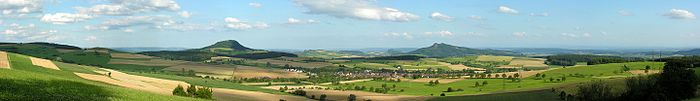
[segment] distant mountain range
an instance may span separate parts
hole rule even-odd
[[[436,43],[431,46],[423,48],[418,49],[407,53],[410,54],[417,54],[424,55],[430,57],[445,57],[456,56],[477,55],[520,55],[519,53],[515,52],[499,50],[487,49],[479,49],[463,47],[456,46],[442,43]]]

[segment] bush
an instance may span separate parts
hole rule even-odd
[[[306,96],[306,91],[299,89],[298,89],[293,92],[292,93],[292,94],[300,96]]]
[[[181,96],[187,96],[188,95],[187,92],[185,92],[183,87],[180,85],[179,85],[173,90],[172,94],[174,95]]]
[[[353,94],[350,94],[348,97],[348,101],[356,101],[356,98],[357,96]]]
[[[327,97],[327,95],[326,94],[322,94],[321,96],[320,94],[319,101],[325,101]]]

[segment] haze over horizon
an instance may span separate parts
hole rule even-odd
[[[14,1],[0,5],[0,42],[50,42],[74,45],[84,47],[170,47],[199,48],[224,40],[236,40],[248,47],[260,49],[349,49],[372,48],[413,48],[426,47],[436,43],[445,43],[459,46],[481,48],[507,48],[511,47],[530,48],[700,48],[700,32],[699,23],[694,13],[700,10],[700,1],[673,1],[629,0],[607,1],[602,0],[569,2],[540,0],[530,1],[497,1],[455,0],[433,1],[363,0],[296,0],[274,1],[244,0],[229,1],[215,0],[145,0],[30,0]]]

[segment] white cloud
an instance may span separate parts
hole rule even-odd
[[[581,38],[588,37],[592,37],[592,34],[588,33],[577,34],[571,33],[561,33],[562,36],[573,38]]]
[[[55,24],[64,24],[77,22],[82,21],[93,18],[94,17],[89,15],[83,14],[78,14],[60,13],[55,13],[53,14],[45,14],[41,19],[42,22],[45,22]]]
[[[570,33],[561,33],[562,36],[575,38],[579,36],[578,35]]]
[[[249,3],[248,5],[251,7],[258,8],[262,7],[262,4],[258,3]]]
[[[617,13],[622,16],[630,16],[634,15],[634,14],[628,11],[624,10],[619,10]]]
[[[191,13],[187,11],[182,11],[178,13],[179,16],[185,18],[190,18],[192,14],[193,13]]]
[[[691,12],[687,10],[681,9],[672,9],[667,13],[663,15],[666,16],[672,19],[694,19],[696,18],[694,14]]]
[[[293,18],[288,18],[287,24],[309,24],[319,22],[317,21],[312,19],[304,20]]]
[[[261,22],[251,23],[240,20],[237,18],[227,17],[224,19],[225,25],[225,27],[235,30],[241,30],[258,29],[264,29],[269,27],[269,25],[263,22]]]
[[[128,33],[133,33],[135,31],[132,29],[127,28],[123,30],[123,32]]]
[[[525,32],[514,32],[513,35],[517,37],[524,37],[528,34]]]
[[[3,40],[10,40],[31,41],[48,41],[50,42],[60,40],[66,37],[58,35],[57,36],[58,31],[56,30],[48,30],[39,28],[34,25],[35,24],[21,25],[15,23],[8,26],[7,25],[5,30],[0,31],[0,35]]]
[[[516,10],[506,6],[499,6],[497,11],[502,13],[509,14],[517,14],[520,13]]]
[[[530,13],[530,16],[535,16],[542,17],[546,17],[550,15],[548,12],[545,12],[541,13]]]
[[[433,12],[430,17],[433,19],[437,20],[448,21],[453,21],[454,17],[449,16],[438,12]]]
[[[87,14],[108,15],[132,15],[138,13],[148,12],[167,11],[177,11],[181,9],[179,5],[175,1],[171,0],[108,0],[110,4],[105,4],[95,5],[91,7],[87,8],[81,7],[75,7],[81,13]]]
[[[44,0],[0,0],[0,15],[3,15],[3,17],[14,17],[23,16],[27,14],[34,13],[42,12],[42,1]]]
[[[428,35],[432,35],[447,36],[451,36],[454,34],[452,32],[448,31],[439,31],[435,32],[425,32],[424,34]]]
[[[94,36],[87,36],[84,40],[86,41],[93,42],[98,40],[98,37]]]
[[[474,15],[469,16],[470,19],[475,20],[486,20],[486,18],[480,16]]]
[[[394,37],[398,37],[408,39],[413,39],[414,37],[409,33],[405,32],[401,33],[395,32],[391,32],[387,33],[384,33],[385,36]]]
[[[585,37],[591,37],[593,36],[589,33],[583,33],[582,36]]]
[[[91,25],[85,26],[86,29],[91,30],[123,30],[132,27],[140,27],[138,26],[160,29],[166,29],[166,27],[173,26],[178,24],[180,23],[175,21],[169,16],[160,15],[156,16],[129,16],[124,18],[116,19],[109,19],[102,22],[101,24],[97,25]]]
[[[366,20],[390,21],[401,22],[414,21],[419,19],[420,17],[411,13],[403,12],[397,9],[386,7],[380,7],[374,4],[377,1],[371,0],[291,0],[301,6],[307,8],[308,11],[304,13],[310,14],[327,15],[339,18],[350,18]]]

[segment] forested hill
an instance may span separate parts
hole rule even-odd
[[[477,49],[462,47],[441,43],[436,43],[432,45],[433,46],[418,49],[414,51],[409,52],[409,54],[417,54],[424,55],[430,57],[446,57],[455,56],[476,55],[509,55],[507,56],[516,55],[521,55],[515,52],[499,50],[485,49]]]
[[[215,56],[222,56],[244,58],[257,59],[272,58],[285,56],[288,57],[297,57],[297,55],[289,53],[282,52],[278,52],[263,50],[253,49],[242,45],[238,42],[234,40],[227,40],[225,41],[221,41],[211,45],[202,48],[196,49],[192,49],[180,51],[155,51],[141,52],[138,54],[143,54],[151,56],[161,57],[162,58],[179,60],[196,61],[204,61],[209,59]]]

